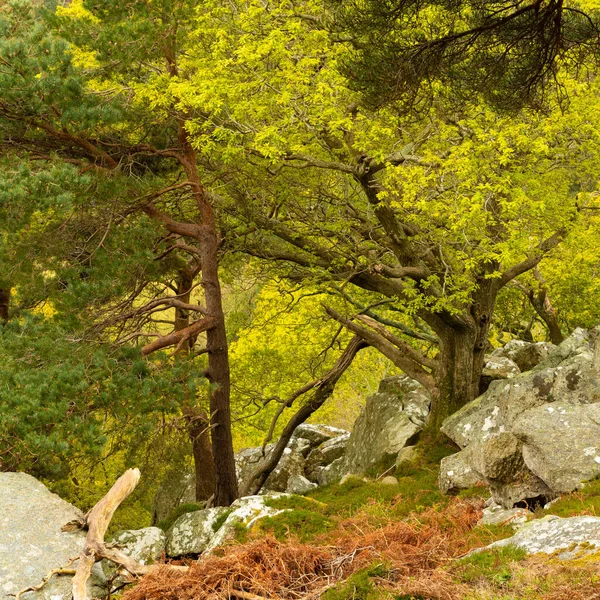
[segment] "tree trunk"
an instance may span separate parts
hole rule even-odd
[[[6,289],[0,288],[0,320],[3,325],[7,324],[9,320],[10,292],[10,289]]]
[[[191,409],[184,410],[188,423],[188,433],[192,444],[195,472],[195,476],[196,488],[195,489],[196,501],[200,502],[208,500],[214,494],[215,481],[213,461],[213,456],[209,432],[210,425],[208,416],[203,412],[197,409]]]

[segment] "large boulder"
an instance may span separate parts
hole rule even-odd
[[[330,426],[321,424],[313,424],[303,423],[297,427],[293,434],[293,438],[301,438],[308,441],[312,449],[328,441],[348,433],[345,430]]]
[[[85,533],[80,531],[71,533],[62,532],[61,527],[67,523],[82,517],[82,513],[76,508],[49,491],[43,484],[25,473],[0,473],[0,600],[13,600],[16,593],[25,588],[39,585],[51,570],[68,565],[71,558],[80,554],[84,545]],[[22,596],[23,600],[67,600],[71,597],[72,577],[54,577],[41,591],[28,593]],[[88,589],[91,596],[103,596],[105,589],[105,578],[100,564],[95,564]]]
[[[217,507],[184,514],[176,520],[168,532],[166,548],[167,554],[172,557],[201,554],[207,547],[215,535],[219,525],[219,520],[230,513],[230,509],[223,507]]]
[[[540,519],[531,521],[520,528],[514,536],[494,543],[486,548],[492,548],[508,546],[515,546],[531,554],[541,553],[554,555],[558,558],[565,560],[579,558],[600,552],[600,517],[584,516],[562,518],[551,515]]]
[[[449,471],[456,473],[455,463],[461,462],[463,473],[469,468],[490,486],[494,500],[507,509],[521,502],[528,505],[543,503],[561,493],[575,489],[580,483],[600,474],[600,373],[594,362],[594,344],[599,332],[577,331],[557,347],[512,343],[506,354],[514,357],[534,345],[540,354],[548,351],[546,358],[531,370],[509,379],[494,381],[486,392],[446,420],[441,430],[463,449],[457,458],[447,458],[441,464],[440,482],[442,489],[454,489],[463,486],[462,482],[451,478]]]
[[[415,440],[426,422],[431,400],[429,395],[421,385],[407,377],[401,376],[384,379],[381,383],[378,393],[367,398],[366,404],[356,421],[352,430],[345,453],[339,464],[336,460],[330,466],[330,470],[336,474],[350,474],[362,475],[374,466],[386,462],[393,462],[400,451]]]

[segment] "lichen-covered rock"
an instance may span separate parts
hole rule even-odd
[[[454,493],[459,490],[471,487],[481,482],[481,476],[475,471],[471,465],[472,460],[471,455],[471,449],[468,448],[453,455],[443,458],[440,464],[440,471],[438,477],[438,485],[441,491],[445,493]]]
[[[318,484],[310,481],[305,477],[301,475],[294,475],[288,479],[287,493],[301,495],[305,494],[310,491],[317,488]]]
[[[216,507],[208,509],[187,513],[178,518],[168,532],[166,548],[168,555],[172,557],[201,554],[207,547],[216,534],[216,525],[221,517],[229,512],[229,509],[224,507]]]
[[[466,471],[467,467],[479,474],[491,489],[494,500],[508,509],[518,502],[542,502],[554,498],[557,494],[573,490],[582,482],[600,474],[600,380],[598,366],[594,364],[594,349],[591,344],[598,336],[598,330],[591,336],[583,330],[577,330],[557,348],[512,342],[503,349],[511,356],[535,346],[540,354],[549,351],[546,359],[530,371],[505,380],[492,382],[488,391],[443,422],[442,431],[464,449],[457,460]],[[439,476],[444,487],[460,484],[447,476],[447,471],[455,469],[446,467]]]
[[[343,456],[351,434],[347,432],[325,442],[310,452],[305,462],[304,469],[305,475],[311,482],[317,482],[320,474],[324,467],[330,464],[335,460]]]
[[[312,448],[316,447],[332,439],[348,433],[347,431],[327,425],[317,424],[309,424],[305,423],[298,426],[294,432],[293,438],[301,438],[307,440]]]
[[[341,473],[363,474],[373,466],[388,461],[393,461],[401,449],[412,442],[424,426],[430,403],[430,397],[421,385],[404,376],[386,379],[382,381],[379,392],[367,398],[366,404],[355,423],[348,442],[341,467]]]
[[[523,443],[523,458],[528,468],[557,492],[570,492],[582,482],[600,475],[600,404],[573,406],[564,402],[553,403],[524,412],[515,422],[512,427],[515,434]]]
[[[542,553],[555,555],[560,559],[573,559],[600,552],[600,518],[588,516],[561,518],[552,515],[541,519],[532,521],[524,525],[511,537],[491,544],[488,548],[511,546],[518,547],[530,554]]]
[[[556,347],[552,344],[547,342],[540,342],[534,343],[517,340],[512,340],[503,347],[495,350],[492,355],[496,357],[504,357],[509,359],[515,363],[521,372],[529,371],[545,360]]]
[[[257,522],[266,517],[272,517],[284,512],[285,509],[278,509],[271,507],[266,504],[269,498],[280,498],[287,494],[271,494],[268,496],[249,496],[237,499],[230,507],[228,517],[212,538],[206,547],[204,552],[210,552],[216,548],[225,544],[234,539],[236,528],[242,526],[250,530]]]
[[[156,527],[149,527],[138,530],[128,530],[119,532],[112,538],[111,542],[117,544],[120,550],[125,554],[143,565],[152,564],[160,559],[166,545],[166,537],[164,532],[160,529]],[[116,566],[109,561],[103,559],[102,566],[105,574],[109,577],[113,575],[116,570]]]
[[[484,509],[482,517],[477,524],[482,525],[511,525],[515,527],[520,525],[534,518],[534,514],[526,508],[516,508],[506,509],[497,504],[492,504],[492,505]]]
[[[491,356],[486,359],[483,371],[483,376],[488,376],[491,380],[500,379],[508,379],[520,374],[521,372],[517,364],[509,358],[502,356]]]
[[[283,492],[287,489],[289,479],[294,476],[303,476],[305,457],[311,449],[310,442],[304,438],[296,437],[291,439],[282,456],[277,467],[269,476],[262,489],[263,493],[270,491]],[[235,455],[236,468],[240,489],[244,486],[256,468],[274,448],[274,444],[268,444],[264,450],[260,447],[246,449],[239,452]]]
[[[82,513],[76,508],[49,491],[43,484],[25,473],[0,473],[0,600],[14,600],[14,594],[27,587],[39,585],[52,569],[66,566],[71,558],[80,554],[84,545],[85,533],[80,531],[71,533],[62,532],[61,527],[67,523],[81,517]],[[28,593],[22,596],[23,600],[68,600],[71,596],[71,578],[64,577],[52,579],[41,591]],[[92,596],[104,595],[105,576],[100,565],[96,563],[88,589]]]
[[[344,470],[345,468],[345,457],[343,456],[333,461],[333,462],[325,467],[321,467],[317,474],[317,481],[320,486],[325,486],[341,479],[346,474]]]
[[[379,482],[380,484],[385,485],[398,485],[399,482],[397,478],[393,476],[384,476]]]

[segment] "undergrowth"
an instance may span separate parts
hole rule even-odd
[[[600,600],[600,567],[597,560],[575,562],[568,565],[553,558],[526,557],[524,552],[510,546],[474,553],[470,552],[513,534],[511,526],[477,526],[488,491],[480,486],[464,491],[456,497],[444,496],[437,488],[437,467],[429,461],[438,460],[449,448],[431,447],[413,463],[396,470],[397,486],[354,477],[341,484],[317,489],[304,497],[296,496],[266,499],[268,505],[286,511],[262,521],[250,533],[243,526],[236,533],[237,544],[227,546],[214,555],[192,565],[186,574],[162,570],[148,576],[124,595],[123,600],[225,600],[229,598],[339,600]],[[595,514],[600,507],[600,481],[593,481],[576,493],[563,498],[551,507],[551,513],[563,516],[578,514]]]

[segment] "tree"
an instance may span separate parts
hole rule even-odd
[[[398,0],[355,2],[330,0],[335,15],[336,27],[342,29],[355,50],[345,63],[345,72],[355,87],[375,106],[392,105],[397,109],[410,112],[428,107],[435,98],[443,97],[457,105],[480,94],[496,108],[513,111],[526,106],[541,107],[552,89],[566,91],[560,76],[561,68],[576,69],[593,64],[600,40],[598,11],[593,2],[566,2],[559,0],[506,1],[458,0],[436,1]]]
[[[168,243],[164,255],[176,254],[180,265],[176,294],[161,294],[138,306],[148,290],[157,290],[151,279],[126,292],[121,286],[121,301],[114,301],[114,297],[93,300],[121,311],[97,323],[106,334],[123,333],[116,325],[133,322],[142,328],[129,333],[129,341],[152,336],[157,338],[142,348],[143,356],[171,346],[178,351],[192,346],[201,333],[206,332],[207,367],[204,374],[210,384],[210,423],[215,471],[215,504],[228,506],[237,496],[230,418],[230,380],[225,325],[218,272],[220,238],[211,196],[202,178],[186,124],[195,113],[178,108],[177,97],[167,89],[180,83],[179,58],[195,3],[182,3],[173,11],[170,1],[146,6],[139,3],[91,3],[92,13],[78,1],[58,10],[57,18],[30,4],[14,0],[2,12],[2,86],[7,92],[0,101],[2,144],[22,160],[29,158],[60,165],[73,165],[98,187],[112,187],[112,193],[94,199],[88,207],[87,219],[105,211],[111,215],[103,224],[104,233],[92,254],[85,247],[71,266],[85,272],[98,258],[116,224],[143,213],[163,229],[157,245]],[[178,311],[172,331],[146,329],[154,323],[151,315],[166,308]],[[190,280],[200,272],[205,304],[189,303]],[[158,104],[152,97],[158,84],[166,87]],[[155,246],[155,234],[143,250],[146,254]],[[55,30],[48,29],[48,22],[55,20]],[[190,313],[198,316],[186,326]],[[136,308],[125,318],[128,306]]]
[[[203,64],[212,71],[192,92],[200,98],[210,94],[218,109],[213,116],[230,135],[227,151],[211,151],[210,163],[229,165],[218,199],[228,223],[227,246],[262,259],[293,283],[316,285],[347,300],[348,312],[328,309],[329,315],[382,353],[431,392],[433,399],[432,426],[438,428],[444,418],[478,395],[479,381],[498,294],[510,282],[534,268],[564,240],[578,215],[575,189],[593,191],[597,181],[588,175],[592,164],[597,164],[596,91],[569,83],[581,106],[572,116],[553,112],[548,119],[529,113],[513,120],[499,117],[478,103],[467,104],[459,111],[439,106],[424,119],[416,122],[384,109],[373,112],[359,105],[336,68],[345,59],[344,48],[322,26],[313,1],[294,8],[274,3],[238,18],[227,39],[225,33]],[[256,78],[259,63],[266,66]]]

